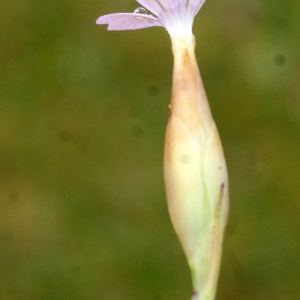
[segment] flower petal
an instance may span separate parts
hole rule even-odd
[[[155,0],[150,1],[148,0],[135,0],[147,9],[156,15],[159,16],[163,13],[165,9],[173,6],[174,8],[174,5],[170,5],[169,1],[167,0],[163,0],[159,1]],[[172,2],[173,2],[172,0],[170,1]],[[177,2],[177,0],[174,1]]]
[[[153,13],[161,20],[165,22],[172,22],[172,18],[174,18],[174,13],[175,11],[175,16],[178,12],[179,0],[135,0],[147,9]]]
[[[188,0],[187,3],[187,8],[193,15],[194,16],[198,13],[200,9],[203,5],[206,0]]]
[[[204,4],[205,0],[136,0],[136,1],[159,17],[161,16],[165,17],[165,13],[169,13],[171,11],[175,12],[177,14],[182,16],[186,13],[191,13],[192,17],[194,17],[198,12],[202,6]]]
[[[164,26],[171,36],[190,35],[192,34],[192,26],[194,18],[206,0],[135,0],[158,17],[158,20],[161,21]]]
[[[97,19],[96,24],[108,24],[108,30],[132,30],[139,29],[156,26],[163,26],[163,25],[158,19],[151,15],[140,14],[136,13],[118,13],[114,14],[110,14],[102,16]]]

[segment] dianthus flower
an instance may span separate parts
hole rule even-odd
[[[223,236],[227,220],[229,201],[227,170],[220,138],[214,121],[211,112],[198,67],[195,54],[195,39],[192,33],[192,27],[195,16],[206,0],[136,0],[144,7],[139,7],[132,13],[120,13],[101,16],[95,23],[100,24],[108,24],[108,30],[130,30],[156,26],[164,26],[170,35],[174,57],[173,80],[170,109],[170,114],[166,132],[164,158],[164,175],[168,207],[173,226],[185,253],[191,271],[194,291],[192,300],[210,300],[215,299],[221,257]],[[148,15],[147,10],[153,13]]]

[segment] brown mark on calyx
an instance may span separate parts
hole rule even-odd
[[[225,184],[223,182],[220,187],[220,198],[223,198]]]
[[[184,83],[187,79],[189,81],[193,79],[189,77],[191,76],[194,77],[192,74],[194,73],[192,61],[194,59],[191,57],[188,49],[184,49],[184,53],[182,55],[182,66],[183,66],[185,70],[184,72],[189,76],[182,78],[184,79],[183,81]]]
[[[217,204],[216,207],[216,217],[217,219],[220,218],[221,210],[222,202],[224,194],[225,184],[224,182],[223,182],[220,187],[219,199]]]
[[[190,65],[191,59],[191,57],[190,57],[188,49],[184,49],[184,54],[182,56],[182,64],[186,66],[189,65]]]

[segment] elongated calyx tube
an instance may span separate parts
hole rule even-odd
[[[105,15],[98,18],[96,24],[108,24],[108,30],[133,30],[156,26],[165,28],[170,34],[174,59],[173,80],[169,119],[166,134],[164,158],[164,174],[168,206],[173,226],[178,236],[188,261],[191,270],[194,292],[192,300],[213,300],[216,293],[220,264],[224,231],[227,219],[229,201],[227,171],[222,147],[217,129],[212,116],[198,67],[195,55],[195,39],[192,33],[192,27],[194,19],[206,0],[137,0],[142,7],[138,8],[132,13],[120,13]],[[146,9],[153,13],[149,15]]]
[[[191,270],[194,290],[193,300],[207,300],[215,298],[220,264],[223,235],[226,223],[228,210],[228,180],[225,160],[218,132],[210,111],[206,95],[200,75],[195,55],[195,40],[193,35],[171,36],[174,58],[173,81],[169,120],[166,133],[164,159],[164,175],[169,211],[173,225],[187,258]]]

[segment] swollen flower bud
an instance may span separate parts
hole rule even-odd
[[[228,208],[228,183],[226,167],[222,148],[217,129],[212,117],[198,68],[194,50],[195,41],[193,36],[171,36],[174,59],[173,82],[169,121],[167,127],[165,147],[164,172],[168,206],[172,222],[183,248],[192,272],[193,285],[195,291],[193,299],[214,299],[216,289],[219,270],[223,234],[226,223]]]

